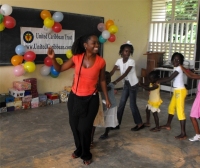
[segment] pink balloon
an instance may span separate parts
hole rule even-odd
[[[47,56],[44,60],[44,64],[47,66],[52,66],[53,65],[52,60],[51,58]]]
[[[34,61],[36,57],[36,54],[32,51],[28,51],[26,52],[25,52],[24,56],[24,60],[29,61]]]
[[[62,30],[62,26],[59,22],[55,22],[52,28],[53,31],[57,33],[58,33]]]
[[[106,28],[104,24],[105,23],[100,23],[97,25],[97,29],[101,32],[103,32]]]
[[[13,71],[15,76],[20,76],[24,74],[25,73],[25,69],[24,69],[23,65],[19,65],[15,66]]]
[[[14,27],[15,27],[16,23],[16,21],[13,17],[9,16],[4,16],[4,18],[3,22],[6,28],[10,29]]]

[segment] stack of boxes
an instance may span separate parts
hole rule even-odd
[[[50,92],[46,92],[45,94],[47,97],[47,105],[51,105],[60,103],[59,98],[59,94],[57,93]]]
[[[29,90],[29,94],[30,93],[32,97],[31,102],[31,108],[35,108],[39,107],[39,100],[37,88],[37,79],[35,78],[26,78],[28,79],[24,79],[22,80],[31,84],[31,89]]]
[[[0,94],[0,113],[7,112],[6,101],[6,95],[4,94]]]
[[[14,81],[13,84],[13,88],[9,88],[9,94],[0,94],[0,113],[18,110],[21,109],[26,109],[40,107],[48,105],[52,105],[57,104],[61,102],[67,102],[69,93],[71,91],[71,87],[67,87],[62,91],[58,93],[51,92],[47,92],[43,94],[38,94],[37,87],[37,79],[35,78],[30,78],[26,79],[23,79],[23,81]]]

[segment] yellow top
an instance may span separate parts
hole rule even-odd
[[[149,96],[148,104],[150,104],[152,106],[157,108],[161,105],[162,101],[160,97],[160,85],[158,85],[159,87],[157,89],[150,91]],[[149,87],[153,87],[153,85],[154,84],[150,83]]]

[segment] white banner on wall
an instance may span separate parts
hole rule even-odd
[[[23,45],[27,47],[27,50],[35,52],[37,54],[46,54],[49,46],[52,46],[56,54],[66,54],[66,51],[70,49],[71,49],[73,43],[75,38],[75,31],[73,30],[61,30],[61,32],[57,33],[52,32],[50,33],[46,33],[43,28],[24,27],[20,27],[21,35],[21,45]]]

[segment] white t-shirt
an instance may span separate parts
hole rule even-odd
[[[184,88],[185,86],[184,84],[184,80],[183,75],[184,75],[182,70],[180,66],[176,67],[174,67],[174,71],[172,72],[177,71],[179,74],[174,78],[173,87],[178,88]]]
[[[125,80],[128,80],[131,86],[133,86],[138,83],[138,79],[136,75],[135,66],[135,62],[134,60],[129,58],[126,63],[123,63],[123,58],[121,58],[117,60],[115,64],[117,66],[120,68],[120,72],[122,76],[130,65],[131,67],[132,65],[132,69],[131,70],[125,78]]]

